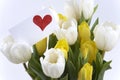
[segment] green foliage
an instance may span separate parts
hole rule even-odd
[[[90,25],[92,18],[95,12],[97,11],[98,6],[97,4],[94,8],[94,10],[92,16],[87,20],[85,21],[89,24],[87,25]]]
[[[110,65],[111,61],[110,60],[109,62],[103,61],[103,59],[100,53],[97,53],[96,57],[96,61],[94,62],[93,63],[94,72],[93,70],[93,76],[92,80],[103,80],[104,75],[105,71],[111,68]]]
[[[95,39],[94,38],[93,30],[94,30],[96,26],[99,22],[99,18],[97,18],[94,23],[91,29],[91,40]]]
[[[39,54],[38,56],[37,51],[34,45],[33,48],[33,53],[31,58],[28,63],[28,67],[27,71],[33,79],[34,80],[49,80],[51,79],[43,74],[45,73],[43,73],[39,59]]]
[[[54,47],[56,44],[58,40],[57,39],[55,35],[53,34],[52,33],[49,37],[48,49],[53,48],[54,48]]]

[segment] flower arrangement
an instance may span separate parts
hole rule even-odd
[[[57,16],[55,15],[56,20],[59,26],[59,28],[50,35],[47,37],[41,40],[32,46],[32,50],[31,47],[27,42],[19,40],[13,40],[15,39],[11,36],[6,37],[1,44],[0,50],[7,58],[7,59],[16,64],[23,63],[23,65],[26,71],[31,77],[34,80],[103,80],[104,75],[105,71],[111,68],[110,65],[111,61],[108,61],[104,60],[104,55],[106,51],[109,51],[113,49],[119,38],[120,34],[120,27],[117,25],[110,22],[104,22],[103,24],[99,24],[99,18],[97,18],[93,24],[91,23],[92,17],[95,12],[97,9],[98,5],[94,6],[94,1],[92,0],[68,0],[66,1],[65,10],[65,15],[64,15],[60,13],[54,13],[58,15]]]

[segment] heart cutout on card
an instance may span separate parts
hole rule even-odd
[[[33,20],[34,24],[35,24],[43,31],[47,26],[47,25],[51,23],[52,19],[51,15],[45,15],[43,18],[43,20],[41,16],[37,15],[36,14],[33,18]]]

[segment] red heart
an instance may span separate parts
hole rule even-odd
[[[42,30],[44,30],[48,24],[52,21],[52,17],[49,15],[45,15],[42,20],[41,16],[37,15],[36,14],[33,18],[33,22]]]

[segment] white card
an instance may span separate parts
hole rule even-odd
[[[54,32],[54,30],[58,29],[58,25],[55,19],[55,17],[49,8],[48,8],[46,9],[45,9],[37,13],[30,17],[25,20],[24,20],[20,23],[10,29],[9,30],[11,34],[14,38],[15,39],[21,39],[28,42],[28,43],[32,45],[39,41],[40,40],[41,40],[49,35]]]

